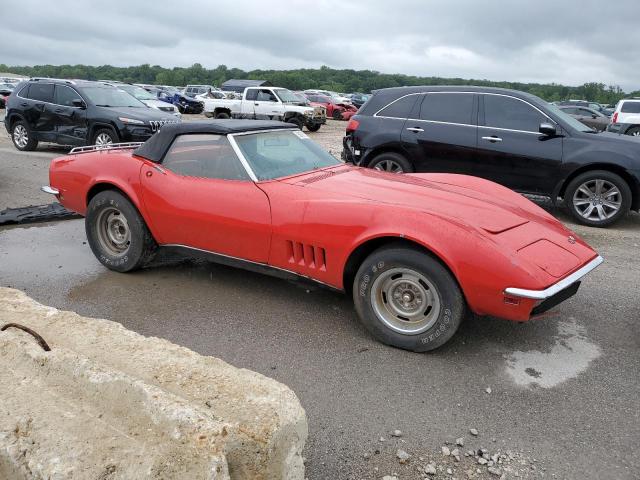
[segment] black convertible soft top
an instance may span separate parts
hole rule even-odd
[[[276,121],[256,120],[240,120],[228,119],[226,120],[198,121],[199,122],[186,122],[164,125],[162,129],[134,151],[134,155],[144,158],[153,162],[160,162],[176,137],[185,134],[200,134],[204,133],[224,135],[236,133],[255,131],[279,129],[291,129],[297,127],[290,123]]]

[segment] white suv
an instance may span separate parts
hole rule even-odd
[[[640,136],[640,98],[624,99],[619,101],[612,116],[611,124],[624,124],[626,127],[622,133],[634,136]]]

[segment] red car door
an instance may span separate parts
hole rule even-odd
[[[165,245],[180,245],[262,263],[268,262],[271,237],[271,215],[269,201],[265,193],[251,181],[225,136],[208,134],[178,136],[160,164],[146,162],[141,169],[141,182],[143,189],[143,201],[152,232],[159,243]]]

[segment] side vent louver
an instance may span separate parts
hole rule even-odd
[[[287,254],[289,258],[289,263],[294,264],[311,269],[326,271],[326,256],[325,249],[320,247],[293,241],[286,241]]]

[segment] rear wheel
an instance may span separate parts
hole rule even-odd
[[[38,142],[28,126],[24,121],[20,120],[20,121],[15,122],[12,128],[12,133],[11,137],[15,147],[19,150],[24,151],[30,151],[34,150],[37,146]]]
[[[215,114],[215,118],[218,119],[229,119],[230,117],[230,115],[228,113],[224,112],[219,112]]]
[[[433,350],[447,342],[456,332],[466,313],[465,301],[456,281],[446,268],[432,256],[413,248],[397,245],[382,248],[374,252],[364,261],[354,279],[353,296],[356,309],[363,324],[379,341],[400,348],[418,352]]]
[[[403,156],[394,152],[386,152],[376,156],[369,164],[369,167],[380,171],[384,171],[394,173],[410,173],[414,171],[414,169],[410,162]]]
[[[321,128],[321,124],[319,123],[315,123],[317,124],[311,124],[307,125],[307,129],[311,132],[316,132]]]
[[[342,115],[343,111],[336,109],[334,109],[332,113],[332,118],[335,120],[342,120]]]
[[[626,134],[631,136],[640,137],[640,127],[634,127],[628,130],[627,130]]]
[[[608,171],[596,170],[583,173],[571,181],[566,190],[564,197],[565,204],[572,216],[581,224],[597,227],[606,227],[616,222],[629,212],[632,200],[631,190],[626,181],[616,174]]]
[[[157,246],[143,219],[130,201],[120,193],[112,190],[107,190],[97,194],[89,203],[85,220],[85,226],[88,242],[94,254],[103,265],[112,270],[120,272],[126,272],[140,268],[152,260],[156,250]]]

